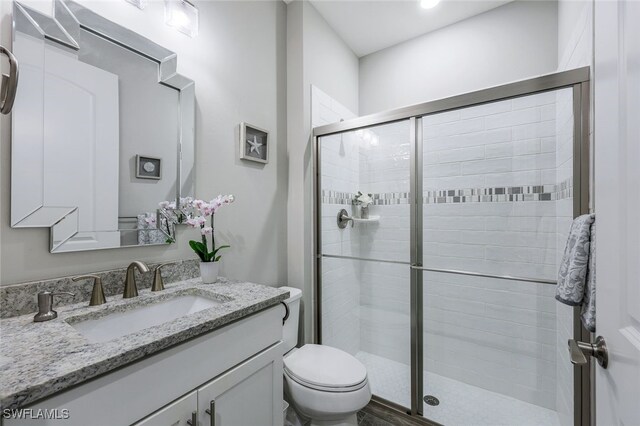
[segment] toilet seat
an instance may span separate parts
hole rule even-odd
[[[305,387],[325,392],[352,392],[362,388],[367,384],[367,377],[366,368],[353,356],[341,350],[329,346],[308,344],[284,357],[284,370],[287,377]]]
[[[356,385],[348,387],[341,387],[323,386],[307,382],[300,378],[293,375],[285,369],[285,374],[288,379],[292,380],[300,385],[305,387],[311,389],[323,392],[351,392],[356,391],[362,388],[368,384],[367,378],[360,383]]]

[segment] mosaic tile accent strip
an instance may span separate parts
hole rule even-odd
[[[553,201],[571,198],[573,194],[572,178],[555,185],[531,185],[508,187],[476,188],[441,190],[429,190],[425,191],[423,199],[424,204],[496,202],[547,201]],[[373,205],[393,205],[409,203],[409,192],[391,192],[385,193],[372,194],[373,200]],[[330,204],[353,205],[354,194],[328,190],[322,190],[321,198],[323,204]]]
[[[392,192],[390,193],[380,193],[372,194],[373,201],[373,205],[387,205],[408,204],[409,196],[409,192]],[[323,204],[333,204],[352,205],[354,200],[355,194],[328,190],[322,190],[321,198]]]
[[[487,188],[425,191],[423,200],[424,204],[457,203],[480,202],[505,202],[528,201],[551,201],[555,200],[556,192],[556,185],[533,186],[499,187]]]
[[[556,191],[557,195],[556,199],[559,200],[565,199],[573,197],[573,178],[569,178],[556,185]]]

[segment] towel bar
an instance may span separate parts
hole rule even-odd
[[[428,272],[446,273],[451,274],[464,275],[498,279],[516,281],[536,283],[550,285],[556,285],[558,281],[539,278],[524,277],[505,275],[498,275],[459,270],[447,269],[431,268],[415,265],[411,265],[407,262],[394,260],[389,260],[366,258],[352,256],[348,256],[325,254],[323,254],[318,256],[318,258],[330,258],[352,260],[367,261],[379,263],[383,263],[402,264],[410,266],[411,269],[420,270]]]
[[[472,276],[482,277],[506,280],[518,281],[554,285],[558,284],[556,280],[550,280],[538,278],[522,277],[517,276],[501,275],[497,275],[481,273],[466,271],[447,269],[429,268],[421,266],[411,265],[412,270],[413,269],[431,272],[435,272],[452,274]]]

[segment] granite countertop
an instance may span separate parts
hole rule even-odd
[[[124,299],[120,296],[107,297],[107,303],[101,306],[89,307],[86,302],[57,308],[58,319],[34,324],[32,314],[0,320],[0,407],[7,409],[21,407],[108,372],[200,335],[221,327],[231,322],[277,304],[288,297],[288,291],[253,283],[232,281],[221,278],[216,284],[203,284],[199,277],[166,285],[166,290],[159,292],[141,290],[138,298]],[[149,328],[105,342],[91,343],[69,324],[88,319],[95,319],[113,312],[121,312],[182,295],[198,295],[222,302],[207,309]]]

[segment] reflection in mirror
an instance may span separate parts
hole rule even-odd
[[[180,209],[180,197],[193,196],[194,138],[194,82],[176,73],[176,54],[70,0],[54,0],[54,17],[47,16],[14,1],[13,51],[21,65],[21,80],[13,111],[11,227],[51,227],[51,252],[60,252],[170,243],[175,241],[174,227],[181,215],[158,207],[161,201],[168,200]]]

